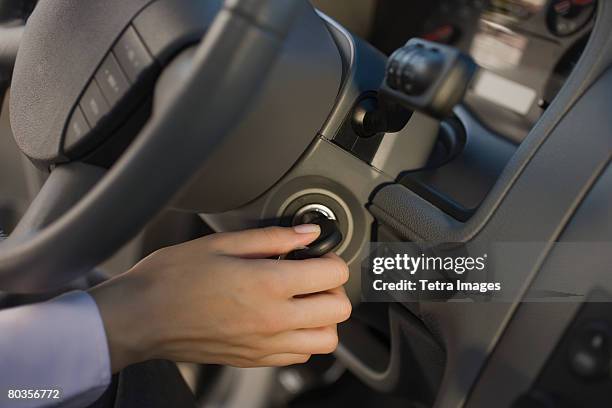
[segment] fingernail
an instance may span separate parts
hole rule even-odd
[[[320,226],[315,224],[301,224],[303,225],[298,225],[293,227],[293,228],[296,233],[303,234],[307,234],[320,233]]]

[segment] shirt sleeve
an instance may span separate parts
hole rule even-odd
[[[19,408],[33,408],[59,406],[64,407],[83,407],[92,403],[101,396],[110,382],[111,377],[109,352],[103,323],[95,301],[84,291],[75,291],[63,295],[47,302],[7,309],[0,312],[0,406],[9,406]],[[60,390],[60,399],[8,399],[8,390]]]

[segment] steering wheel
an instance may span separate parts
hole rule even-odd
[[[224,143],[224,139],[251,107],[261,84],[266,79],[303,3],[295,0],[229,0],[225,2],[171,2],[144,0],[75,0],[63,1],[41,0],[29,19],[16,61],[11,94],[11,117],[15,138],[21,151],[40,167],[51,170],[47,181],[14,231],[0,246],[0,289],[15,292],[31,292],[55,288],[89,270],[114,252],[133,236],[180,191],[196,172]],[[152,96],[150,116],[133,142],[110,167],[96,153],[116,150],[127,143],[118,128],[135,128],[130,123],[118,125],[118,118],[133,110],[134,92],[163,69],[177,52],[200,39],[203,27],[179,23],[184,16],[191,16],[192,21],[206,16],[210,24],[204,37],[181,67],[182,79]],[[123,65],[125,76],[116,70],[118,63]],[[194,118],[193,109],[196,105],[201,114]],[[100,93],[111,103],[104,103]]]

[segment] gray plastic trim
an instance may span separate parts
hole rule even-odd
[[[536,303],[523,303],[518,308],[491,357],[469,399],[468,407],[483,407],[495,405],[508,406],[531,386],[567,327],[582,304],[578,302],[557,302],[548,304]],[[612,290],[612,280],[609,267],[612,263],[612,251],[599,251],[595,257],[592,251],[582,251],[592,245],[594,250],[612,247],[612,218],[610,214],[610,204],[612,200],[612,166],[608,165],[594,185],[559,238],[559,242],[576,245],[576,253],[569,254],[560,247],[553,249],[540,270],[536,279],[545,279],[552,276],[576,276],[574,287],[578,293],[589,293],[594,290]]]

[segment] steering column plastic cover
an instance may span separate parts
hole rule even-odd
[[[311,144],[327,119],[334,106],[342,80],[342,61],[337,48],[324,22],[311,7],[303,7],[298,15],[266,80],[262,82],[252,107],[235,127],[224,139],[222,147],[204,163],[190,183],[172,203],[175,208],[201,213],[220,213],[239,208],[252,201],[274,186],[295,164]],[[188,64],[192,54],[187,50],[166,69],[160,78],[158,88],[161,94],[183,80],[184,71],[181,67]],[[207,113],[198,106],[194,106],[192,111],[194,116]],[[238,69],[248,70],[248,66]]]

